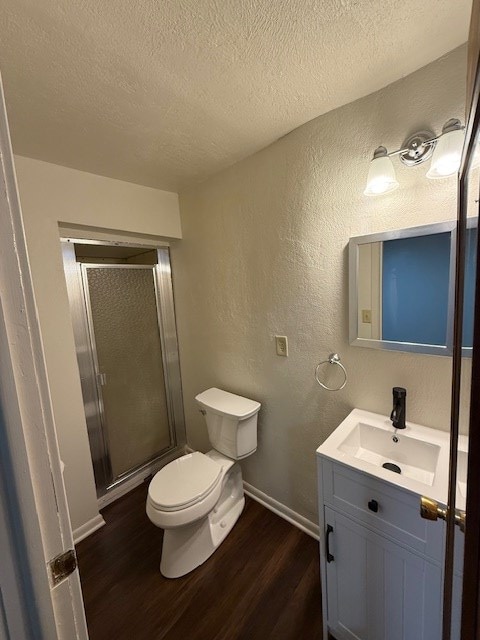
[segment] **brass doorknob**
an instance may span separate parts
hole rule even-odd
[[[455,517],[455,523],[460,529],[463,533],[465,532],[466,522],[466,512],[461,510],[456,510]]]
[[[435,521],[438,519],[447,520],[448,508],[441,507],[436,501],[422,495],[420,502],[420,513],[421,517],[428,520]],[[466,511],[455,510],[455,522],[462,532],[465,532],[466,516]]]

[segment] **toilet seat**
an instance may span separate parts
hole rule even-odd
[[[156,474],[149,485],[148,496],[152,506],[161,511],[178,511],[195,505],[213,492],[223,476],[223,469],[221,465],[209,457],[199,452],[194,452],[183,456],[169,463]]]

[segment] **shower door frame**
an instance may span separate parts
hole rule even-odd
[[[85,411],[98,499],[102,499],[109,493],[133,477],[140,474],[186,443],[183,401],[171,271],[169,246],[151,246],[133,243],[81,240],[62,238],[61,242],[71,311],[84,406],[93,404],[95,411]],[[88,286],[86,275],[89,268],[147,269],[153,271],[153,277],[165,388],[170,445],[136,467],[114,478],[111,466],[100,377]],[[155,251],[157,255],[157,264],[152,265],[89,263],[78,262],[75,255],[74,244],[92,244],[129,247]]]

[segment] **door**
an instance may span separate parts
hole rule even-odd
[[[2,520],[0,542],[2,569],[0,573],[0,635],[17,640],[35,637],[41,638],[84,639],[88,638],[83,607],[78,570],[61,575],[57,583],[53,581],[49,562],[74,546],[61,470],[45,367],[24,237],[22,216],[19,202],[2,85],[0,79],[0,260],[0,495]]]
[[[459,178],[458,214],[456,248],[456,278],[452,376],[449,485],[447,505],[436,505],[422,498],[422,516],[432,519],[446,519],[446,530],[442,621],[442,640],[475,640],[480,638],[479,596],[480,592],[480,297],[480,277],[478,223],[478,206],[480,195],[480,167],[478,150],[480,142],[480,70],[479,66],[480,2],[474,0],[469,41],[467,103],[468,107],[465,142]]]
[[[469,443],[468,456],[464,455],[458,459],[460,480],[464,482],[463,493],[467,516],[464,543],[461,627],[461,640],[480,640],[480,277],[479,238],[477,233],[475,252],[476,260],[474,272],[475,289],[476,293],[472,310],[464,309],[472,315],[473,347],[469,385],[465,385],[464,391],[469,394],[470,403],[468,420],[469,426]],[[479,161],[480,133],[480,0],[474,0],[470,27],[467,90],[467,102],[469,109],[466,144],[460,182],[461,198],[459,212],[459,223],[465,225],[465,216],[470,214],[478,219],[478,206],[480,195]],[[457,529],[454,535],[462,537]]]
[[[154,266],[82,264],[81,268],[90,339],[97,386],[98,409],[105,447],[103,457],[105,475],[100,484],[96,473],[97,486],[101,494],[126,476],[158,457],[175,444],[173,425],[170,424],[159,321],[160,310],[155,281]]]
[[[325,523],[333,527],[334,534],[330,551],[336,561],[327,564],[327,605],[329,620],[338,621],[331,629],[339,638],[347,640],[439,640],[441,631],[441,587],[442,571],[440,566],[383,537],[345,516],[325,507]]]

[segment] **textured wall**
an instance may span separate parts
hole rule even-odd
[[[215,385],[261,401],[258,453],[241,463],[246,481],[307,517],[316,520],[315,449],[355,406],[385,414],[391,410],[391,388],[395,385],[408,387],[408,419],[433,427],[448,429],[451,362],[448,358],[378,351],[348,346],[347,253],[348,237],[451,219],[456,217],[456,179],[433,181],[425,179],[426,166],[407,169],[394,160],[401,188],[383,197],[368,198],[363,195],[369,158],[380,143],[392,150],[400,147],[407,134],[426,127],[440,133],[443,122],[452,117],[464,118],[465,67],[466,51],[463,47],[386,88],[311,121],[269,147],[180,196],[183,240],[174,247],[173,263],[184,394],[189,445],[202,450],[208,449],[207,432],[193,399],[200,390]],[[334,351],[339,352],[350,376],[347,387],[339,393],[328,393],[315,384],[314,366]],[[274,334],[288,335],[290,356],[284,359],[275,355]]]
[[[16,156],[15,162],[29,258],[44,350],[49,384],[61,457],[66,464],[64,477],[71,519],[74,531],[99,515],[86,424],[61,252],[59,222],[70,225],[75,237],[109,238],[117,231],[115,240],[131,240],[139,234],[147,235],[151,243],[155,236],[181,237],[180,219],[177,194],[140,186],[22,157]]]

